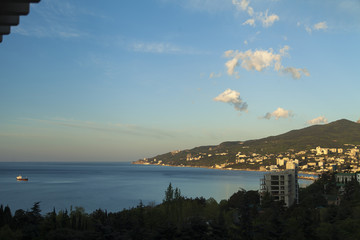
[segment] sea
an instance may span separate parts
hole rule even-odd
[[[207,199],[212,198],[219,202],[224,199],[228,199],[233,194],[241,189],[250,190],[260,190],[260,180],[265,172],[220,170],[201,168],[177,167],[146,165],[134,165],[129,162],[28,162],[0,162],[0,204],[9,206],[13,213],[18,209],[29,210],[35,202],[39,202],[43,215],[53,210],[69,210],[75,207],[83,207],[88,214],[97,209],[107,210],[109,212],[116,212],[134,207],[140,204],[149,205],[159,204],[163,201],[166,188],[171,184],[175,188],[180,189],[182,195],[190,198],[203,197]],[[28,182],[15,180],[18,175],[29,178]],[[311,181],[301,180],[302,185],[310,185]]]

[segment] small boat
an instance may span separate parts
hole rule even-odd
[[[23,177],[20,175],[16,177],[17,181],[28,181],[28,178],[27,177]]]

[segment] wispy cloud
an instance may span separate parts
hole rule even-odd
[[[185,46],[180,46],[170,42],[158,41],[146,41],[136,40],[122,39],[119,44],[122,47],[130,51],[138,52],[143,53],[166,54],[178,54],[191,55],[204,54],[208,54],[208,52],[200,51],[191,47]]]
[[[71,2],[65,1],[47,0],[33,6],[31,6],[31,11],[35,11],[33,13],[39,15],[38,22],[31,22],[29,18],[18,26],[13,28],[13,32],[19,34],[29,36],[33,36],[41,38],[46,37],[74,38],[86,35],[77,24],[77,20],[79,15],[87,15],[91,14],[83,9],[79,9],[75,7]]]
[[[305,30],[310,34],[312,31],[311,27],[307,26],[306,25]]]
[[[249,19],[247,20],[242,24],[245,25],[255,26],[255,19]]]
[[[273,116],[277,121],[280,118],[289,118],[294,116],[292,112],[293,111],[283,109],[283,108],[280,107],[276,109],[276,110],[271,113],[270,112],[266,113],[264,117],[260,117],[264,119],[268,119],[268,120],[272,118]]]
[[[217,78],[220,78],[222,75],[222,73],[216,73],[212,72],[211,74],[210,72],[209,79]]]
[[[262,12],[255,12],[253,8],[250,5],[250,1],[246,0],[232,0],[233,5],[235,5],[238,10],[244,12],[248,14],[250,18],[246,20],[243,24],[244,25],[249,25],[254,27],[256,26],[256,22],[261,22],[262,26],[266,28],[271,26],[275,23],[273,22],[279,21],[279,16],[275,14],[270,14],[269,16],[269,10],[267,9],[266,11]]]
[[[314,24],[313,29],[316,30],[324,30],[328,28],[327,24],[324,20],[323,22],[321,22]]]
[[[240,93],[234,90],[228,89],[216,97],[215,96],[214,101],[222,102],[227,103],[234,106],[235,110],[240,111],[247,111],[247,107],[248,107],[247,103],[243,101],[240,97]]]
[[[265,69],[269,68],[273,68],[276,72],[290,73],[294,79],[299,79],[302,75],[309,76],[310,74],[306,68],[301,69],[292,67],[287,67],[285,68],[282,64],[282,58],[289,55],[287,51],[291,48],[287,45],[280,49],[278,53],[274,52],[271,48],[267,50],[248,50],[244,52],[236,50],[229,50],[224,52],[224,56],[231,59],[226,62],[225,65],[226,66],[228,75],[233,75],[238,76],[238,72],[234,70],[239,65],[243,68],[249,71],[253,70],[261,72]]]
[[[305,30],[310,34],[311,34],[313,30],[314,31],[324,30],[328,29],[327,22],[326,21],[320,22],[319,22],[315,24],[314,24],[311,26],[305,26]],[[302,24],[298,23],[298,27],[299,26]]]
[[[213,13],[226,10],[231,9],[232,5],[231,2],[222,0],[180,0],[182,1],[176,0],[158,0],[161,2],[166,3],[170,3],[178,5],[184,8],[192,11],[196,11]]]
[[[157,42],[148,43],[142,42],[135,42],[131,44],[130,45],[130,49],[137,52],[157,53],[176,53],[185,52],[177,46],[173,45],[169,43]]]
[[[166,131],[154,128],[151,128],[134,125],[129,124],[115,123],[111,123],[105,124],[89,121],[83,121],[68,119],[59,118],[47,119],[32,119],[28,118],[24,120],[45,124],[53,125],[71,128],[83,129],[87,130],[96,131],[107,132],[117,134],[125,134],[130,135],[143,136],[157,138],[164,138],[173,137],[173,134]]]
[[[268,15],[268,10],[267,10],[263,13],[259,13],[257,16],[257,17],[262,23],[263,27],[268,27],[272,26],[275,21],[279,21],[279,19],[280,19],[278,15],[274,14]]]
[[[324,116],[320,116],[311,120],[307,121],[307,124],[311,125],[324,123],[328,123],[328,121]]]
[[[288,73],[292,75],[293,79],[300,79],[302,75],[309,76],[310,76],[310,75],[309,71],[305,68],[300,69],[302,68],[287,67],[287,68],[282,69],[283,73]]]

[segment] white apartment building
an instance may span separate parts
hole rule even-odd
[[[265,174],[263,179],[261,179],[260,193],[261,197],[262,195],[267,192],[273,197],[275,201],[284,201],[285,205],[288,207],[295,203],[298,203],[298,187],[297,168],[294,169],[290,169],[283,171],[271,172]]]

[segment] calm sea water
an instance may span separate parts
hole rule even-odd
[[[41,201],[40,206],[44,214],[51,211],[54,207],[58,210],[70,209],[70,206],[83,206],[86,212],[91,212],[99,208],[114,212],[138,205],[141,199],[144,204],[155,203],[161,203],[164,197],[164,193],[170,182],[181,190],[183,196],[192,197],[203,197],[208,198],[212,197],[219,201],[223,199],[227,199],[241,188],[248,190],[258,190],[263,172],[227,171],[197,168],[186,168],[144,165],[133,165],[128,163],[24,163],[0,162],[0,204],[9,205],[13,212],[17,209],[30,209],[34,202]],[[28,182],[18,182],[15,177],[19,175],[30,178]]]

